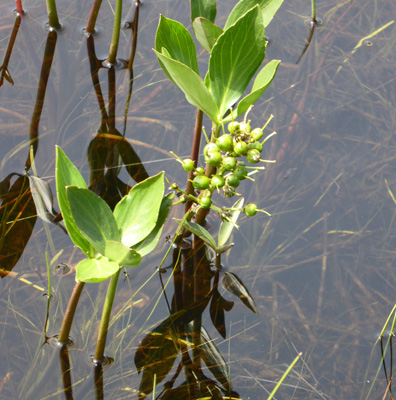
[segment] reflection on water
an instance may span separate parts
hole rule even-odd
[[[222,260],[227,270],[241,277],[255,299],[259,314],[248,313],[238,302],[226,317],[227,338],[222,340],[204,319],[209,334],[229,364],[233,386],[244,399],[265,399],[296,354],[302,350],[304,362],[296,366],[279,393],[278,398],[315,399],[339,399],[366,398],[370,383],[374,382],[369,399],[382,399],[388,387],[382,370],[375,380],[381,355],[379,346],[372,351],[376,338],[395,302],[395,227],[396,205],[390,193],[396,193],[395,118],[395,23],[383,28],[396,13],[394,2],[363,1],[355,2],[333,0],[317,6],[317,14],[324,23],[316,27],[309,48],[296,66],[310,32],[304,21],[310,13],[309,1],[286,2],[268,29],[272,42],[267,52],[267,60],[278,58],[283,61],[272,87],[250,114],[251,120],[264,121],[273,112],[272,127],[278,132],[264,158],[278,160],[275,165],[270,164],[246,198],[272,213],[271,220],[264,216],[240,221],[241,229],[234,233],[235,248]],[[48,287],[45,251],[49,254],[53,278],[60,261],[72,267],[80,257],[60,228],[51,225],[47,234],[41,221],[37,220],[23,255],[18,254],[11,273],[1,281],[1,329],[0,398],[11,399],[30,393],[30,398],[62,398],[59,359],[54,360],[51,346],[43,344],[47,299],[24,279],[42,288]],[[91,78],[85,39],[80,35],[90,8],[83,2],[57,2],[66,29],[59,36],[39,126],[40,140],[35,160],[37,173],[48,181],[54,193],[54,144],[60,144],[87,177],[89,169],[86,155],[90,144],[102,127],[101,115]],[[195,113],[175,87],[166,81],[151,50],[159,12],[188,24],[186,2],[145,2],[141,10],[139,40],[135,60],[133,93],[125,138],[143,162],[149,176],[163,169],[171,180],[182,180],[168,155],[169,149],[186,156]],[[144,286],[168,245],[164,239],[155,255],[119,283],[107,350],[117,361],[103,372],[105,398],[136,398],[140,378],[133,360],[139,344],[164,318],[167,308],[163,300],[157,275]],[[23,174],[29,151],[27,146],[47,34],[42,3],[36,1],[29,5],[28,15],[22,19],[8,68],[14,87],[6,79],[1,87],[0,116],[2,137],[0,182],[12,173]],[[93,398],[94,374],[87,357],[92,353],[105,287],[93,284],[83,295],[71,334],[76,344],[69,348],[72,372],[74,398]],[[63,276],[50,309],[48,337],[57,333],[73,284],[72,274]],[[128,71],[117,71],[115,126],[122,133],[124,109],[128,91]],[[112,10],[106,9],[107,16],[99,20],[95,51],[99,59],[107,57]],[[0,54],[5,54],[15,19],[5,6],[1,7]],[[129,53],[129,36],[124,32],[119,54],[126,59]],[[108,75],[101,70],[99,74],[107,106]],[[132,171],[123,168],[118,177],[128,183]],[[164,237],[174,231],[174,225],[165,228]],[[220,7],[231,8],[232,4],[222,1]],[[15,176],[10,186],[20,183]],[[51,261],[62,248],[63,254]]]

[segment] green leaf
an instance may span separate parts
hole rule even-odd
[[[72,216],[75,223],[79,231],[83,236],[91,245],[96,251],[103,255],[106,255],[106,241],[120,241],[120,237],[117,224],[110,208],[105,201],[89,190],[75,187],[70,185],[66,190]]]
[[[258,5],[249,11],[244,15],[233,25],[228,28],[218,39],[211,52],[208,73],[210,91],[219,110],[218,118],[222,118],[232,105],[239,100],[249,83],[264,59],[266,42],[265,41],[265,33],[261,15]]]
[[[217,254],[221,254],[230,249],[230,248],[234,246],[234,243],[233,243],[226,245],[217,247],[216,250],[216,252]]]
[[[185,27],[180,23],[174,20],[168,19],[161,15],[155,39],[155,48],[159,53],[163,53],[162,49],[165,48],[169,57],[186,65],[199,75],[196,48],[192,37]],[[160,60],[160,64],[168,78],[173,79],[166,66]]]
[[[73,243],[80,248],[87,256],[94,257],[94,251],[92,247],[86,239],[82,235],[77,228],[72,217],[66,193],[66,186],[74,186],[82,188],[87,188],[86,182],[80,173],[65,154],[60,147],[56,146],[56,168],[55,172],[56,180],[56,187],[59,206],[67,230]]]
[[[137,252],[124,245],[120,242],[112,241],[106,241],[106,246],[104,254],[106,258],[107,258],[111,261],[115,262],[120,265],[126,267],[135,267],[139,265],[141,261],[141,255]]]
[[[157,51],[155,51],[158,57],[162,62],[171,76],[174,82],[184,93],[188,102],[203,111],[211,120],[217,124],[219,123],[218,113],[218,108],[211,94],[202,81],[199,75],[187,66]]]
[[[283,0],[240,0],[236,5],[229,15],[225,25],[224,30],[228,29],[234,23],[243,15],[249,10],[257,4],[259,5],[265,28],[271,21],[276,12],[282,4]]]
[[[107,279],[113,275],[120,269],[120,265],[115,262],[110,261],[106,258],[101,256],[101,257],[93,259],[85,259],[78,263],[76,267],[76,281],[84,282],[89,283],[97,283],[103,281]]]
[[[216,6],[216,0],[191,0],[191,22],[195,20],[198,17],[203,17],[209,20],[214,23],[217,11]]]
[[[162,229],[171,208],[175,194],[172,192],[163,198],[161,204],[158,218],[155,227],[145,239],[133,247],[142,257],[148,254],[155,249],[161,235]]]
[[[213,46],[216,42],[218,37],[223,33],[222,29],[207,19],[200,17],[193,20],[193,29],[196,37],[199,42],[204,49],[210,53]]]
[[[233,273],[226,272],[223,278],[222,283],[225,289],[231,293],[236,296],[250,309],[255,313],[257,313],[257,310],[255,302],[253,298],[250,294],[248,290],[240,279]]]
[[[236,225],[236,222],[239,216],[241,211],[230,211],[230,215],[229,220],[223,220],[221,224],[219,229],[218,242],[218,246],[220,247],[224,245],[228,240],[231,235],[232,232]],[[235,209],[240,208],[242,208],[244,203],[244,198],[241,198],[237,200],[237,201],[231,208]]]
[[[114,210],[114,216],[121,234],[121,242],[126,246],[131,247],[146,238],[154,228],[158,218],[164,190],[164,173],[162,172],[141,182],[134,186],[130,191],[116,206]]]
[[[273,80],[275,76],[281,60],[272,60],[262,68],[262,69],[258,74],[255,80],[250,94],[244,97],[238,104],[237,108],[236,115],[234,115],[234,119],[243,114],[248,110],[248,108],[256,102],[266,90]]]
[[[217,249],[216,243],[214,239],[210,233],[204,228],[200,225],[196,223],[192,222],[185,221],[183,224],[184,228],[188,229],[189,231],[197,236],[202,240],[210,247],[214,250],[216,251]],[[183,221],[181,220],[175,219],[176,222],[180,225],[181,225]]]

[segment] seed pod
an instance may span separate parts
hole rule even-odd
[[[211,198],[209,197],[204,197],[200,198],[200,204],[201,204],[203,208],[208,209],[211,207],[212,203]]]
[[[256,141],[261,139],[263,135],[263,130],[260,128],[256,128],[252,130],[250,134],[251,140],[252,141]]]
[[[234,175],[232,174],[227,177],[227,184],[235,188],[239,186],[239,179]]]
[[[204,169],[201,167],[197,167],[195,170],[195,174],[198,176],[199,175],[203,175],[204,173]]]
[[[234,151],[236,154],[241,156],[246,154],[248,147],[247,143],[243,142],[244,141],[240,141],[234,144]]]
[[[208,188],[210,183],[210,179],[207,176],[203,175],[197,175],[192,182],[194,187],[195,188],[199,190],[204,190]]]
[[[231,135],[226,134],[221,136],[216,140],[216,144],[219,150],[220,149],[222,151],[228,151],[232,150],[233,144],[233,140]]]
[[[240,123],[236,121],[233,121],[228,124],[228,129],[231,134],[236,135],[239,131]]]
[[[192,171],[194,168],[195,167],[194,164],[193,160],[189,159],[186,159],[182,161],[182,165],[185,171],[188,172]]]
[[[234,169],[236,165],[236,161],[235,157],[229,156],[225,157],[224,158],[222,164],[225,169],[228,170],[232,170]]]
[[[248,147],[250,148],[248,149],[255,149],[259,151],[261,153],[263,149],[263,145],[260,142],[256,141],[252,143],[249,143]]]
[[[249,217],[254,216],[257,214],[257,205],[252,203],[248,204],[247,204],[244,209],[244,213]]]
[[[234,176],[238,178],[236,179],[242,180],[246,179],[246,178],[248,174],[247,168],[243,165],[239,165],[234,169],[233,174]]]
[[[239,126],[240,131],[247,133],[250,133],[251,131],[251,127],[249,123],[240,123],[240,128]]]
[[[213,185],[216,189],[223,187],[225,184],[225,180],[223,176],[219,175],[213,175],[212,179],[211,180],[211,185]]]
[[[213,166],[218,166],[220,165],[222,161],[222,157],[220,152],[218,151],[214,151],[206,154],[204,158],[207,163]]]
[[[205,156],[210,153],[213,152],[218,152],[219,150],[216,144],[214,143],[208,143],[204,148],[204,154]]]
[[[258,163],[260,160],[260,156],[261,156],[259,151],[255,149],[251,149],[247,151],[246,158],[248,162],[253,163]]]

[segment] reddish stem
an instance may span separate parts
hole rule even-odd
[[[24,13],[24,11],[22,7],[22,0],[16,0],[16,6],[17,12],[19,15],[23,15]]]

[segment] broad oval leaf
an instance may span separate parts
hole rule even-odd
[[[226,272],[222,280],[222,283],[225,289],[231,293],[236,296],[250,309],[255,313],[257,313],[257,308],[255,302],[253,298],[250,294],[248,290],[240,279],[233,273]]]
[[[169,57],[186,65],[198,74],[198,63],[195,45],[192,37],[185,27],[180,23],[171,19],[165,18],[161,14],[155,40],[155,49],[162,54],[162,48],[165,48]],[[161,66],[168,77],[173,80],[171,75],[168,71],[166,66],[161,63]]]
[[[80,233],[91,245],[96,251],[103,255],[106,255],[106,242],[111,241],[120,242],[120,237],[118,227],[110,208],[106,202],[88,189],[78,188],[74,186],[69,186],[66,191],[71,213],[74,221]]]
[[[218,37],[223,33],[222,29],[207,19],[202,17],[198,17],[193,22],[193,27],[194,33],[197,39],[203,48],[210,53],[213,46],[216,42]]]
[[[117,263],[121,266],[126,267],[135,267],[139,265],[141,261],[141,255],[137,252],[124,245],[120,242],[110,241],[106,241],[106,246],[104,254],[109,260]]]
[[[173,203],[173,200],[175,196],[174,191],[163,198],[161,204],[158,218],[155,227],[145,239],[134,246],[134,248],[142,257],[148,254],[155,249],[161,235],[162,229],[171,208]]]
[[[195,20],[198,17],[203,17],[214,23],[216,16],[217,11],[216,4],[216,0],[191,0],[191,22]]]
[[[180,225],[181,225],[192,233],[199,237],[202,240],[216,252],[217,248],[216,243],[214,239],[210,233],[204,228],[200,225],[196,223],[192,222],[185,221],[184,224],[182,220],[175,219],[176,222]]]
[[[250,106],[254,104],[262,95],[264,93],[275,77],[278,68],[281,60],[272,60],[267,64],[266,64],[258,74],[255,80],[252,88],[251,93],[246,96],[239,102],[236,110],[237,114],[233,115],[234,119],[243,114],[247,111]]]
[[[110,261],[105,257],[101,256],[94,259],[85,259],[78,263],[76,267],[76,281],[84,282],[89,283],[97,283],[105,280],[109,278],[113,275],[120,269],[120,265],[115,262]]]
[[[229,220],[223,220],[221,224],[219,229],[218,242],[218,247],[223,247],[231,235],[232,231],[236,227],[236,223],[241,211],[238,210],[234,211],[231,210]],[[231,208],[234,209],[242,208],[244,203],[244,197],[238,199]]]
[[[154,228],[157,222],[158,218],[164,190],[164,173],[162,172],[135,185],[123,199],[117,204],[114,210],[114,216],[121,234],[121,242],[126,246],[131,247],[146,238]]]
[[[72,217],[66,193],[66,186],[74,186],[82,188],[87,188],[86,182],[76,167],[72,163],[59,146],[56,146],[56,168],[55,172],[56,180],[56,188],[59,206],[67,230],[73,243],[81,249],[87,256],[94,257],[94,251],[92,247],[86,239],[82,235],[77,228]]]
[[[258,4],[259,5],[265,28],[270,23],[273,17],[283,2],[283,0],[240,0],[236,5],[229,15],[226,23],[224,29],[225,30],[227,29],[233,24],[243,15],[249,10],[253,7]]]
[[[159,59],[165,66],[175,84],[183,91],[188,102],[202,111],[214,122],[217,124],[219,123],[218,113],[218,108],[212,95],[201,79],[199,75],[186,65],[174,60],[170,57],[157,51],[154,51]]]
[[[218,116],[220,120],[233,104],[239,100],[249,83],[264,59],[266,45],[264,27],[258,5],[250,10],[239,19],[220,36],[212,49],[209,61],[208,76],[210,91],[219,110]]]

